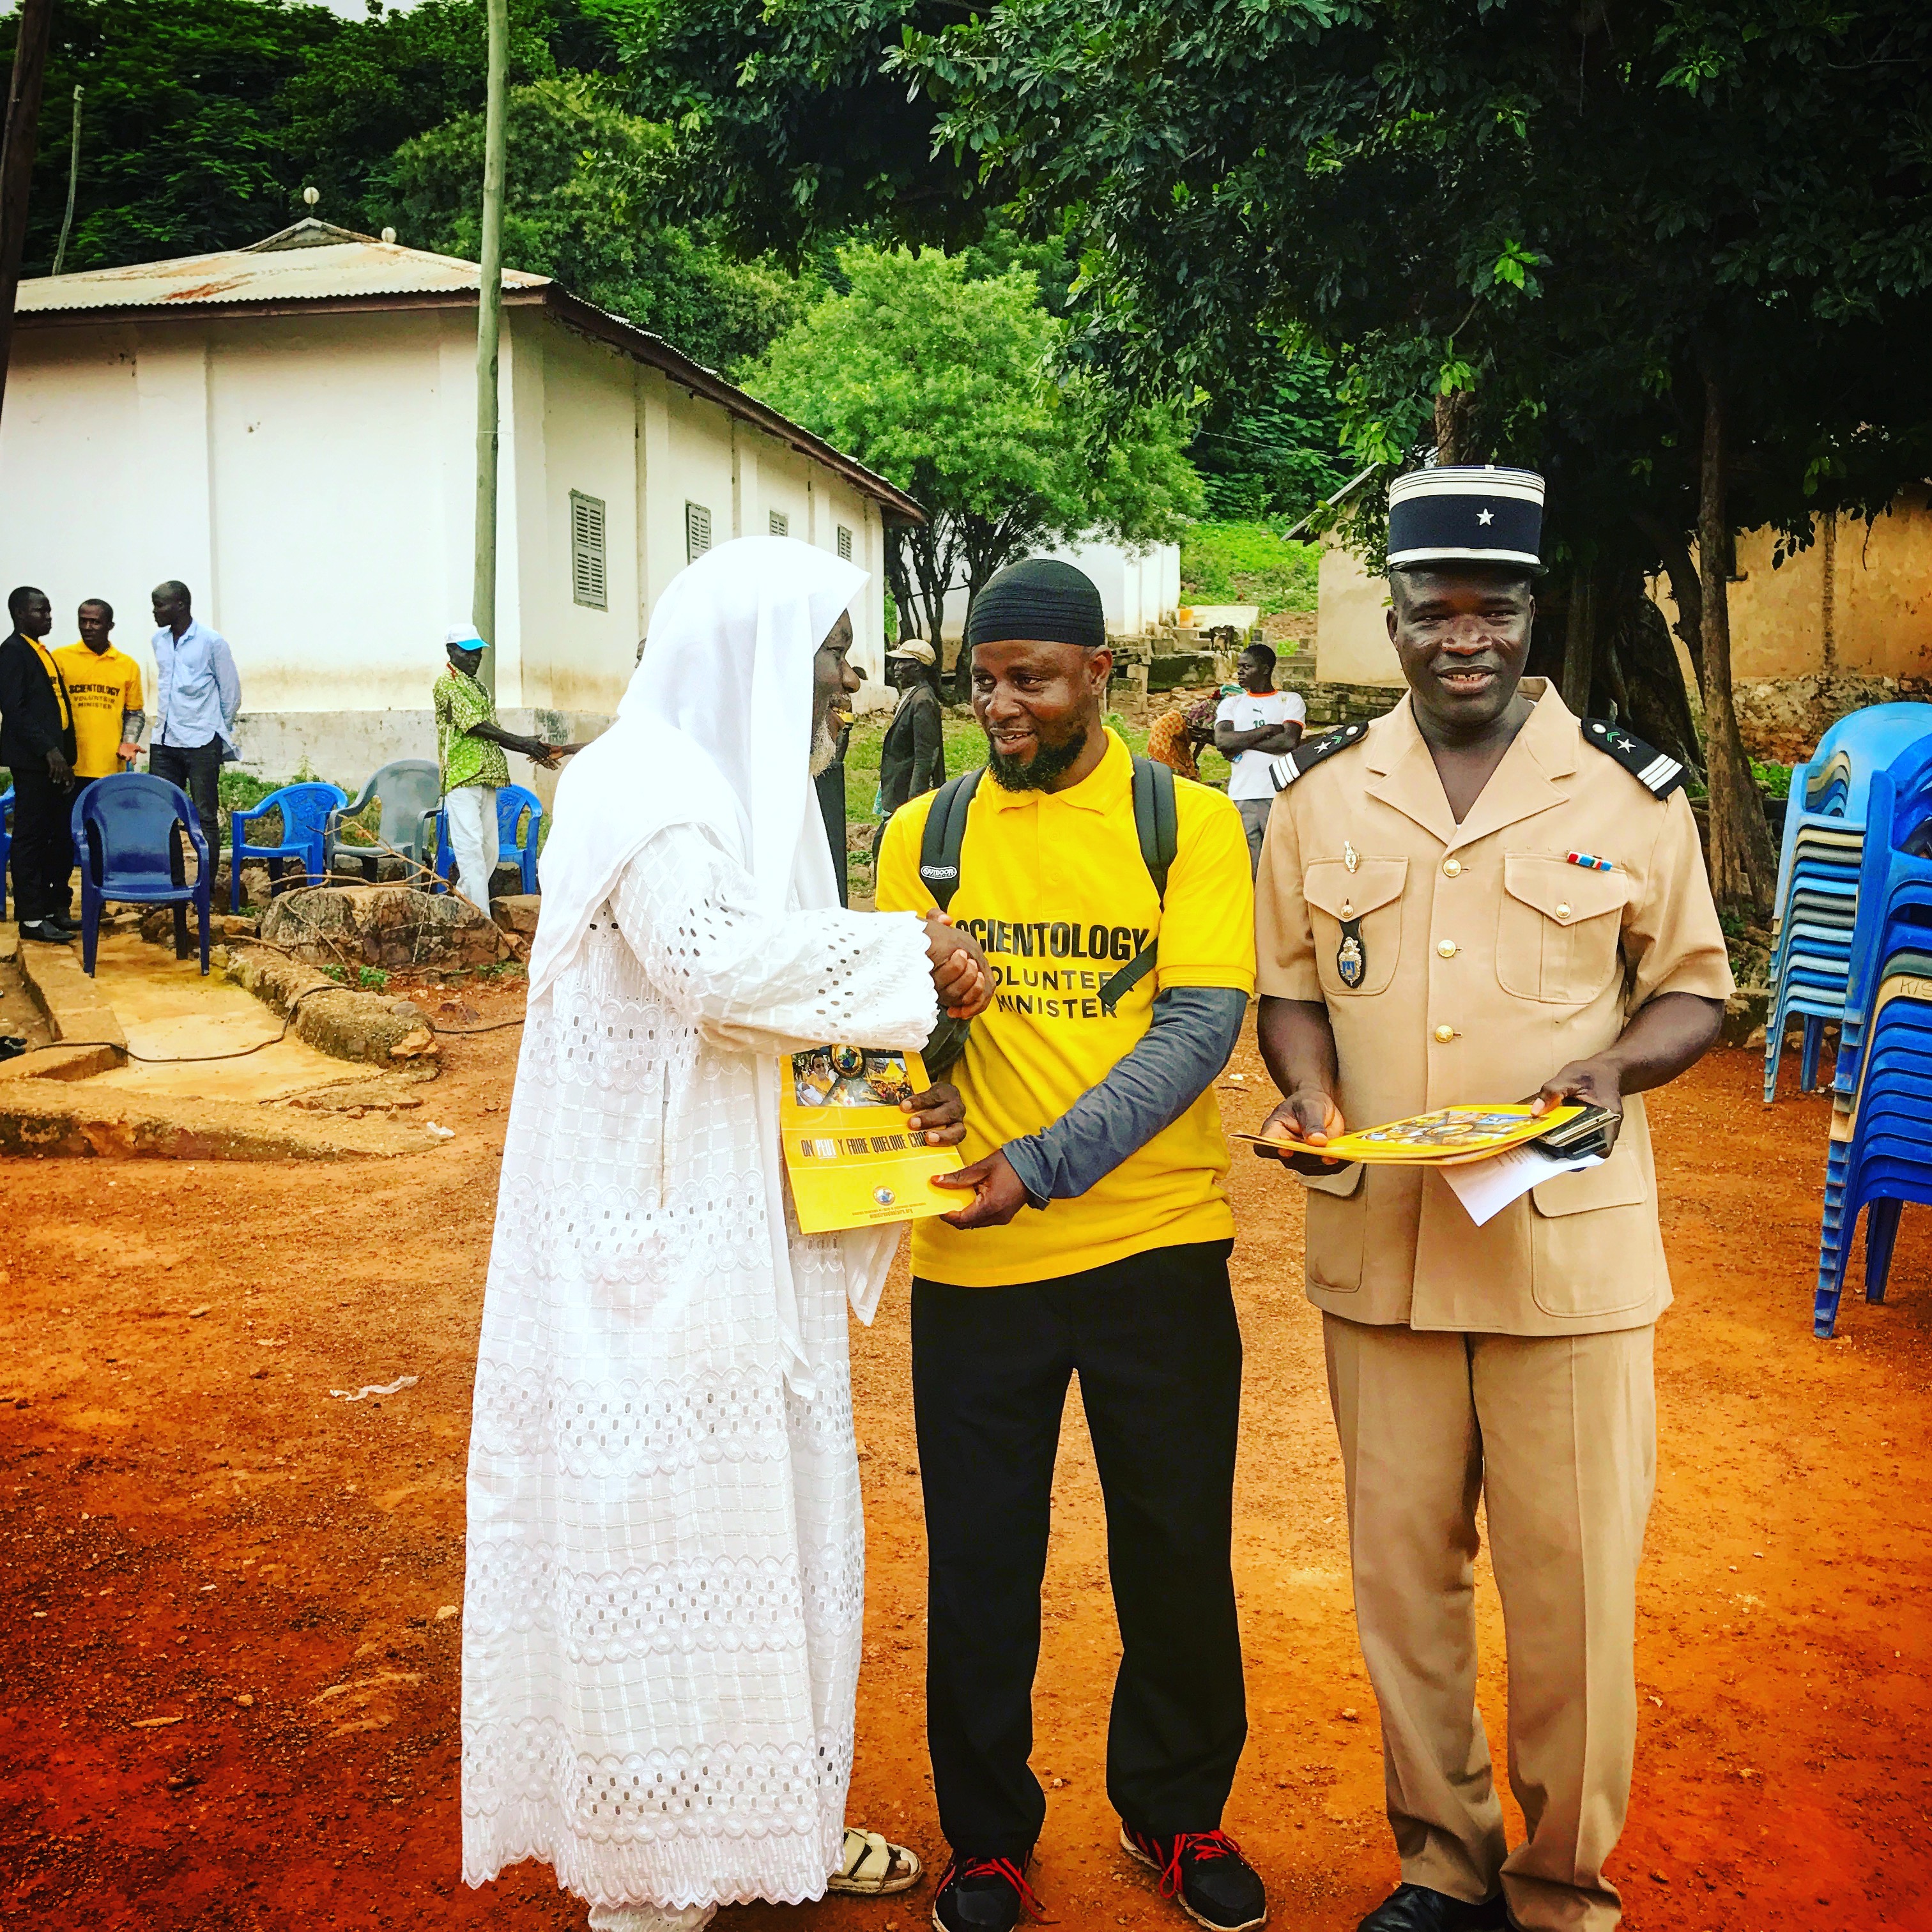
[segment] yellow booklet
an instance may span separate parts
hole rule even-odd
[[[957,1148],[927,1146],[922,1135],[909,1132],[899,1103],[931,1085],[917,1053],[826,1046],[794,1054],[781,1063],[781,1129],[784,1154],[800,1228],[809,1234],[907,1220],[956,1210],[972,1197],[932,1186],[931,1176],[953,1171],[962,1164]]]
[[[1582,1106],[1562,1104],[1533,1116],[1527,1104],[1496,1104],[1440,1108],[1393,1123],[1343,1134],[1319,1150],[1328,1157],[1348,1162],[1428,1163],[1476,1160],[1550,1132],[1582,1114]]]
[[[1504,1149],[1541,1137],[1582,1116],[1587,1110],[1580,1105],[1562,1103],[1533,1116],[1527,1104],[1496,1104],[1442,1108],[1339,1136],[1324,1145],[1306,1150],[1342,1162],[1447,1165],[1482,1160]],[[1236,1135],[1268,1148],[1282,1144],[1258,1136]]]

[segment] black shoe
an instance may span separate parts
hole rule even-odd
[[[1356,1932],[1504,1932],[1508,1922],[1502,1894],[1473,1904],[1421,1886],[1404,1882],[1384,1903],[1360,1922]]]
[[[1234,1842],[1221,1831],[1160,1836],[1136,1831],[1122,1824],[1120,1846],[1132,1857],[1160,1874],[1162,1896],[1173,1898],[1197,1923],[1213,1932],[1249,1932],[1266,1924],[1268,1909],[1264,1885]]]
[[[67,929],[49,919],[22,923],[18,928],[20,937],[43,944],[66,945],[71,944],[74,935]]]
[[[1044,1913],[1024,1875],[1024,1862],[993,1856],[965,1856],[953,1853],[940,1880],[934,1906],[933,1924],[942,1932],[1013,1932],[1024,1915],[1041,1919]]]

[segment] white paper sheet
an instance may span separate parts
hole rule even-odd
[[[1506,1149],[1484,1160],[1443,1167],[1439,1172],[1477,1226],[1484,1225],[1503,1208],[1546,1178],[1600,1164],[1604,1156],[1592,1154],[1566,1160],[1554,1158],[1532,1144]]]

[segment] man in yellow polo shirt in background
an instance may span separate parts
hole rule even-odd
[[[1036,559],[999,572],[974,600],[968,623],[975,714],[988,738],[988,766],[902,807],[880,847],[879,908],[922,911],[950,892],[952,920],[980,940],[998,989],[950,1072],[967,1105],[962,1208],[913,1228],[913,1371],[929,1551],[928,1724],[940,1820],[953,1853],[934,1902],[941,1932],[1011,1932],[1032,1899],[1025,1874],[1046,1805],[1028,1762],[1054,1464],[1069,1380],[1077,1372],[1108,1516],[1110,1570],[1124,1648],[1109,1730],[1108,1783],[1126,1852],[1161,1872],[1163,1886],[1202,1925],[1234,1932],[1264,1922],[1264,1886],[1220,1826],[1246,1726],[1230,1551],[1241,1349],[1226,1268],[1234,1233],[1214,1082],[1238,1036],[1254,976],[1250,867],[1241,820],[1226,796],[1143,761],[1137,814],[1136,760],[1101,721],[1111,660],[1098,591],[1072,566]],[[964,815],[956,854],[934,832]],[[1165,840],[1145,826],[1170,801]]]
[[[105,599],[92,598],[82,602],[76,614],[80,639],[53,653],[71,700],[76,749],[74,767],[75,778],[82,784],[129,769],[138,753],[146,720],[143,677],[139,662],[112,644],[113,610]]]

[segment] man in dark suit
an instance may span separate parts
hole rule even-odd
[[[11,864],[16,917],[22,938],[48,944],[70,944],[76,929],[68,920],[72,855],[70,820],[76,748],[71,703],[58,668],[42,642],[52,627],[51,600],[39,589],[23,586],[9,594],[8,613],[14,629],[0,644],[0,764],[10,769],[15,795]]]

